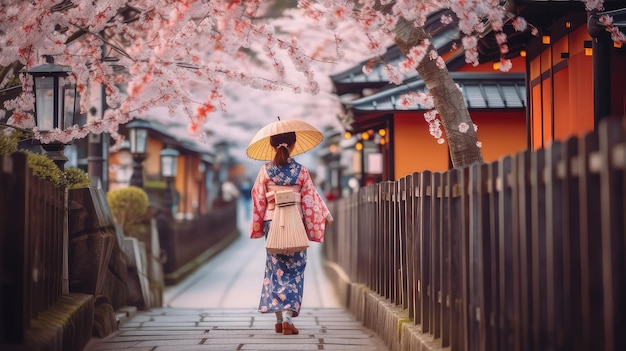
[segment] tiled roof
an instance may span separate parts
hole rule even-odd
[[[526,96],[525,79],[523,73],[497,73],[451,72],[452,79],[461,87],[465,102],[469,110],[500,109],[526,109]],[[386,90],[376,94],[350,101],[341,101],[344,105],[355,112],[360,111],[366,113],[370,111],[397,111],[406,110],[410,111],[425,110],[423,106],[419,105],[406,108],[398,105],[399,98],[410,91],[420,91],[427,92],[423,79],[415,79],[407,84]]]
[[[379,58],[370,59],[362,62],[345,71],[330,76],[335,88],[337,95],[342,95],[346,93],[353,92],[355,88],[381,88],[388,85],[388,79],[383,72],[383,68],[385,63],[397,66],[405,57],[397,46],[395,45],[389,47],[386,53]],[[452,10],[443,10],[430,16],[429,17],[424,27],[427,32],[431,35],[431,42],[441,55],[451,50],[453,43],[460,39],[459,30],[456,21],[444,26],[441,22],[441,16],[446,15],[452,15]],[[417,76],[417,71],[411,73],[403,76],[403,80],[408,80]],[[371,72],[367,74],[363,73],[362,67],[366,65],[371,65]],[[458,50],[458,56],[462,55],[462,50]],[[450,69],[450,61],[448,65]]]

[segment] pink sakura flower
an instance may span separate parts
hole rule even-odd
[[[401,95],[398,102],[400,108],[408,109],[412,104],[410,100],[407,96],[408,95]]]
[[[585,4],[586,10],[590,11],[595,9],[599,10],[603,10],[604,9],[603,6],[604,0],[584,0]]]
[[[431,60],[435,60],[439,56],[436,50],[431,50],[429,53],[429,57]]]
[[[282,269],[278,269],[276,272],[277,276],[282,277],[284,275],[284,271]]]
[[[436,66],[440,69],[442,70],[447,67],[446,66],[444,59],[440,56],[439,56],[436,61]]]
[[[461,123],[460,123],[458,127],[460,132],[462,133],[466,133],[469,129],[469,125],[467,123],[463,122]]]
[[[402,77],[394,66],[387,64],[386,64],[383,69],[384,72],[387,76],[390,82],[397,85],[401,85],[403,80]]]
[[[498,45],[501,45],[507,42],[507,36],[504,32],[500,32],[495,35],[496,40]]]
[[[398,67],[399,71],[403,73],[403,74],[407,74],[411,73],[415,69],[417,65],[416,61],[409,57],[399,63]]]
[[[453,22],[452,16],[448,15],[442,15],[440,20],[442,24],[447,25]]]
[[[425,120],[430,123],[431,122],[434,120],[435,120],[437,112],[436,110],[430,110],[426,112],[425,111],[424,116]]]
[[[501,58],[499,66],[500,71],[504,72],[508,72],[512,67],[512,63],[510,59]]]

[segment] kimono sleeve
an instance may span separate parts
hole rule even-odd
[[[307,170],[303,167],[300,174],[300,180],[302,183],[302,187],[300,191],[301,195],[303,219],[309,240],[316,242],[323,242],[324,236],[326,218],[329,213],[329,211],[325,203],[317,191],[313,182]]]
[[[251,227],[250,238],[260,238],[264,237],[264,219],[267,206],[266,195],[266,185],[268,178],[264,165],[260,170],[251,191],[252,210]]]

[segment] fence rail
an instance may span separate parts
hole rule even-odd
[[[548,148],[505,157],[497,162],[441,172],[415,173],[394,182],[383,182],[360,189],[358,193],[330,204],[337,221],[329,231],[324,249],[326,257],[340,265],[353,282],[365,285],[394,304],[407,310],[412,321],[450,350],[514,350],[626,350],[626,206],[626,135],[621,120],[603,121],[596,133],[555,143]]]
[[[66,194],[65,190],[56,188],[49,182],[34,177],[27,165],[27,156],[22,153],[15,153],[10,156],[0,157],[0,241],[2,284],[0,295],[2,304],[2,340],[14,342],[23,342],[24,332],[30,325],[30,320],[36,318],[39,313],[55,303],[62,293],[63,261],[63,233],[66,215],[65,208]]]

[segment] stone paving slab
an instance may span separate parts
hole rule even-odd
[[[348,312],[341,308],[303,308],[299,317],[294,318],[294,322],[300,330],[300,334],[287,336],[275,333],[273,329],[275,318],[273,314],[261,314],[253,309],[199,309],[160,308],[141,312],[123,324],[117,332],[105,338],[93,338],[84,351],[118,350],[147,351],[189,351],[200,350],[204,351],[215,350],[225,351],[234,350],[339,350],[388,351],[382,340],[373,332],[365,328],[352,317]],[[211,322],[205,322],[210,318]]]
[[[326,277],[322,264],[321,245],[314,243],[309,247],[301,314],[293,320],[300,331],[299,335],[284,336],[274,332],[275,314],[262,314],[257,311],[265,264],[265,252],[262,240],[252,240],[243,236],[176,285],[165,288],[163,299],[164,308],[157,308],[147,311],[139,311],[123,321],[119,331],[102,339],[92,338],[84,351],[124,350],[139,351],[185,351],[276,350],[342,350],[389,351],[383,341],[372,331],[366,328],[341,306],[333,285]]]

